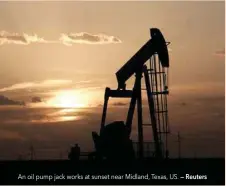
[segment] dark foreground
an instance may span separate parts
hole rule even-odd
[[[127,162],[99,162],[81,161],[77,163],[64,160],[54,161],[50,160],[42,161],[0,161],[1,175],[1,184],[69,184],[74,185],[79,184],[100,184],[104,185],[109,184],[146,184],[150,185],[155,184],[162,184],[166,185],[170,184],[177,185],[183,184],[210,185],[225,185],[225,159],[170,159],[162,161],[150,160]]]

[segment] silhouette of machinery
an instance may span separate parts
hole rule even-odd
[[[166,42],[160,30],[156,28],[151,28],[150,30],[151,38],[129,61],[116,72],[118,87],[115,91],[107,87],[105,90],[105,96],[100,131],[99,135],[95,132],[92,133],[97,156],[101,158],[112,159],[126,159],[135,157],[133,145],[130,137],[132,130],[132,122],[136,104],[137,104],[138,130],[138,157],[142,159],[144,156],[144,137],[143,133],[144,127],[151,127],[151,130],[154,148],[155,157],[162,158],[168,156],[167,141],[167,134],[169,133],[167,104],[168,86],[168,78],[169,58],[167,46],[170,43]],[[131,99],[126,121],[116,121],[107,125],[105,125],[108,101],[110,97],[115,98],[129,98]],[[142,90],[146,90],[148,101],[150,120],[150,124],[143,124],[142,103]],[[135,80],[133,90],[126,90],[126,81],[134,75],[135,75]],[[141,81],[144,75],[145,84],[146,88],[143,89]],[[145,63],[149,60],[149,64]]]
[[[71,149],[68,155],[69,160],[75,161],[79,161],[80,155],[80,146],[79,148],[78,144],[76,144],[72,147],[71,148]]]

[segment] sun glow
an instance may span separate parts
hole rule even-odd
[[[85,107],[87,106],[86,101],[82,95],[77,92],[73,91],[61,91],[56,93],[56,96],[48,101],[48,105],[55,107],[66,108],[78,108]]]

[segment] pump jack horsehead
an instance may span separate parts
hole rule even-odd
[[[130,135],[132,131],[132,122],[136,104],[137,104],[138,128],[138,157],[143,160],[144,156],[144,139],[143,130],[144,126],[151,126],[152,137],[153,139],[155,158],[164,158],[164,152],[168,152],[167,147],[167,133],[169,133],[168,125],[167,104],[168,87],[166,82],[167,76],[167,70],[169,67],[169,58],[167,46],[169,43],[166,42],[160,30],[156,28],[151,28],[150,31],[151,39],[145,43],[135,55],[116,72],[118,87],[115,91],[107,87],[105,90],[105,95],[101,125],[99,135],[95,132],[92,133],[96,151],[97,157],[104,158],[111,160],[126,160],[135,158],[135,154],[132,141],[130,139]],[[110,124],[105,125],[108,101],[110,97],[117,98],[131,98],[130,105],[126,121],[116,121]],[[141,81],[144,74],[144,76],[148,101],[151,124],[144,124],[142,116],[142,94]],[[126,90],[126,81],[135,73],[135,80],[133,90]],[[150,62],[150,69],[145,63],[149,60]],[[155,60],[157,55],[159,63]],[[160,107],[162,108],[160,112]]]

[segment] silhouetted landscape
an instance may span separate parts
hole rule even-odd
[[[1,58],[0,111],[0,154],[1,184],[109,184],[113,182],[117,184],[158,184],[224,184],[225,166],[225,81],[224,77],[225,57],[224,2],[9,2],[0,2],[2,11],[0,11],[0,54]],[[97,9],[91,9],[94,5]]]

